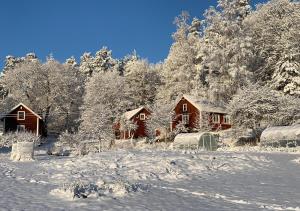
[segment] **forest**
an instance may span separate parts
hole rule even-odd
[[[44,62],[33,53],[29,53],[22,57],[7,55],[0,79],[0,114],[5,113],[21,101],[43,117],[46,132],[54,132],[89,138],[105,140],[109,144],[114,138],[114,132],[112,127],[120,118],[124,112],[143,106],[147,106],[154,111],[152,120],[148,122],[149,128],[157,127],[164,127],[169,124],[175,100],[184,94],[188,94],[202,98],[226,107],[231,117],[233,128],[242,132],[248,129],[259,131],[269,126],[284,125],[290,125],[300,120],[300,1],[282,0],[272,0],[253,8],[248,0],[219,0],[217,7],[211,7],[206,10],[203,20],[196,17],[191,18],[187,12],[183,11],[174,21],[176,28],[172,35],[173,41],[168,54],[164,61],[154,64],[148,62],[146,58],[141,58],[135,51],[122,58],[115,58],[111,50],[107,47],[103,47],[94,54],[87,52],[82,55],[79,62],[72,56],[64,62],[59,62],[51,54]],[[133,127],[130,123],[124,122],[123,127]]]

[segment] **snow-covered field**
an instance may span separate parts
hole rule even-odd
[[[231,210],[300,210],[300,155],[284,153],[234,152],[188,152],[148,149],[132,150],[118,150],[89,155],[82,157],[52,157],[47,155],[41,150],[36,153],[35,161],[29,162],[10,162],[8,152],[1,152],[0,157],[0,185],[1,189],[0,196],[1,209],[8,210],[121,210]]]

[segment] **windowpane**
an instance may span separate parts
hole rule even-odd
[[[25,111],[18,111],[18,114],[17,119],[20,120],[25,120]]]

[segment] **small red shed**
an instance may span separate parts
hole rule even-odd
[[[140,138],[147,137],[146,125],[145,121],[150,117],[151,113],[146,107],[142,107],[129,111],[125,112],[122,116],[122,118],[123,118],[129,122],[131,121],[132,123],[136,125],[137,128],[134,130],[126,130],[122,129],[121,124],[122,123],[118,122],[115,128],[115,130],[116,138],[121,139],[136,138]]]
[[[175,113],[175,117],[173,121],[171,127],[173,131],[179,123],[182,123],[191,131],[198,129],[205,125],[209,127],[212,131],[218,130],[222,130],[226,129],[231,128],[230,116],[226,114],[226,109],[223,107],[215,105],[213,103],[206,100],[200,99],[196,97],[188,95],[183,95],[178,101],[174,109]]]
[[[37,114],[24,104],[20,103],[3,116],[1,117],[1,121],[3,121],[3,131],[4,133],[21,131],[28,131],[34,133],[38,136],[44,135],[43,132],[43,122],[42,117]]]

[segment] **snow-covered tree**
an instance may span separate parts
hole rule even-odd
[[[5,89],[9,90],[8,97],[4,99],[3,104],[10,103],[18,104],[19,102],[23,102],[43,117],[45,124],[45,130],[50,129],[63,130],[65,129],[66,121],[73,123],[75,119],[70,119],[70,116],[77,116],[72,113],[70,115],[71,108],[78,104],[82,95],[82,80],[78,76],[75,69],[61,64],[50,57],[45,64],[42,64],[36,59],[29,61],[25,61],[6,72],[2,79]]]
[[[74,56],[69,57],[71,58],[66,59],[65,64],[73,67],[77,67],[78,65]]]
[[[164,62],[161,74],[163,84],[158,94],[158,99],[168,102],[174,101],[179,95],[183,94],[190,93],[193,88],[194,84],[194,79],[196,75],[196,67],[195,63],[196,53],[189,42],[188,36],[189,28],[188,21],[189,15],[184,11],[180,16],[175,19],[175,23],[177,27],[177,31],[173,35],[174,42],[171,47],[168,56]]]
[[[147,105],[153,104],[156,96],[158,87],[160,84],[160,79],[159,75],[154,66],[150,65],[146,60],[138,59],[128,61],[124,67],[124,75],[126,84],[126,88],[127,94],[131,100],[133,107],[137,107]]]
[[[208,97],[213,101],[218,101],[227,102],[240,86],[242,87],[248,76],[248,65],[252,57],[251,40],[244,32],[243,20],[250,13],[250,8],[248,0],[220,0],[218,3],[218,9],[212,7],[206,11],[205,15],[203,36],[201,38],[201,44],[198,56],[201,60],[198,70],[198,79],[200,87],[208,87],[206,89],[209,93]]]
[[[300,106],[299,108],[300,99],[289,96],[284,96],[283,94],[273,90],[267,86],[250,85],[238,91],[238,92],[233,98],[230,102],[228,106],[234,127],[240,127],[240,128],[257,130],[268,126],[279,125],[289,125],[296,121],[296,120],[300,118]]]
[[[295,57],[290,56],[286,56],[283,60],[279,61],[276,65],[275,70],[272,76],[272,82],[271,86],[278,90],[282,91],[287,94],[294,95],[300,97],[300,59],[297,61]]]
[[[113,124],[115,123],[116,119],[122,115],[126,110],[129,106],[130,102],[124,92],[125,86],[125,82],[124,78],[117,73],[108,71],[109,72],[102,72],[96,73],[88,80],[86,84],[86,88],[84,98],[84,102],[82,108],[81,123],[80,128],[84,133],[89,134],[98,140],[102,140],[107,146],[111,145],[114,138]]]
[[[157,102],[150,108],[151,113],[151,117],[146,120],[146,127],[148,135],[152,138],[154,138],[158,130],[165,139],[168,138],[172,121],[174,117],[174,105],[172,104],[164,104]]]
[[[132,138],[134,134],[134,133],[138,127],[138,126],[134,121],[126,119],[124,116],[121,116],[120,120],[119,121],[120,127],[120,131],[123,131],[124,135],[123,133],[124,137],[122,138],[126,139],[126,135],[125,131],[128,132],[129,136],[129,138]]]
[[[300,6],[299,1],[281,0],[273,0],[259,6],[255,12],[254,12],[245,19],[245,23],[247,26],[247,33],[251,38],[255,56],[251,66],[251,70],[253,73],[253,80],[263,85],[267,84],[272,87],[285,93],[299,96],[299,68],[300,58],[299,54],[300,44]]]
[[[111,71],[116,70],[119,64],[117,60],[112,57],[112,51],[110,50],[106,47],[102,47],[99,51],[97,51],[94,57],[90,54],[92,53],[87,53],[85,52],[81,57],[80,67],[80,71],[88,76],[92,76],[94,73],[101,72]]]
[[[212,126],[210,122],[210,118],[211,118],[209,113],[207,112],[202,111],[201,114],[202,115],[197,116],[197,118],[195,124],[195,130],[198,131],[204,132],[211,131],[212,131]]]

